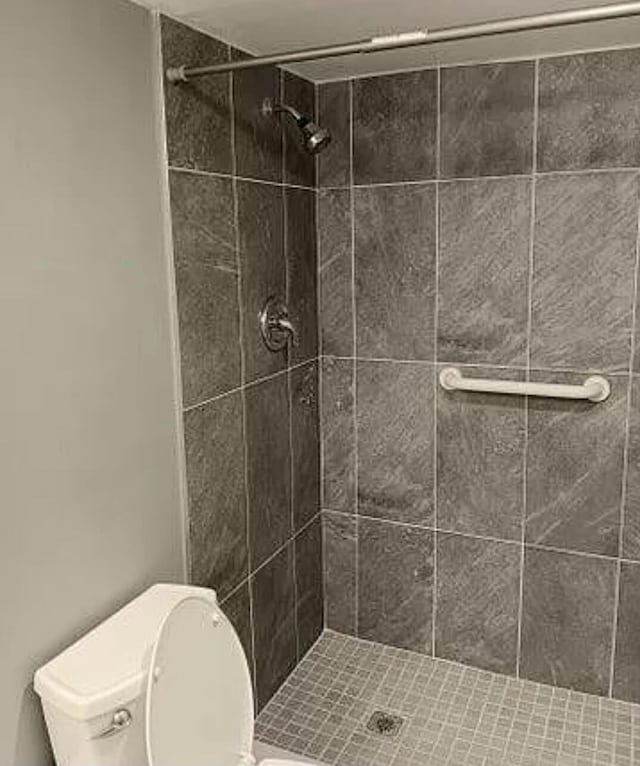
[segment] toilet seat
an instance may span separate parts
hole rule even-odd
[[[237,634],[222,611],[203,598],[190,596],[180,601],[166,614],[153,647],[147,684],[145,732],[148,766],[249,766],[255,762],[251,754],[253,741],[253,697],[249,672],[245,656]]]
[[[145,731],[148,766],[256,766],[256,761],[252,754],[254,728],[252,684],[244,651],[234,628],[217,604],[199,596],[189,596],[176,603],[163,620],[152,650],[147,682]],[[265,759],[258,766],[309,766],[309,764],[291,760]]]

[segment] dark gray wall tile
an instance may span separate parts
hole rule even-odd
[[[456,535],[436,534],[437,570],[435,655],[441,657],[493,671],[515,675],[517,660],[521,551],[520,545],[464,537]]]
[[[430,184],[423,185],[378,187],[355,190],[355,259],[357,338],[357,355],[367,357],[433,360],[434,348],[435,238],[435,187]]]
[[[565,549],[617,556],[622,483],[624,439],[627,385],[626,377],[610,377],[611,397],[603,403],[529,398],[527,470],[526,527],[526,541]],[[577,384],[584,381],[585,375],[533,371],[531,379],[553,383]]]
[[[290,355],[293,364],[316,357],[318,352],[318,339],[317,260],[316,217],[315,207],[316,201],[314,191],[288,187],[285,191],[286,217],[286,254],[288,277],[288,296],[287,301],[291,319],[297,332],[297,341],[291,349]]]
[[[556,170],[632,166],[640,166],[640,143],[637,138],[640,131],[640,49],[600,52],[541,60],[539,74],[538,165],[541,170]]]
[[[354,356],[354,350],[352,257],[351,192],[346,189],[321,190],[318,194],[318,249],[319,271],[320,313],[320,336],[321,350],[323,354],[340,356]]]
[[[236,271],[237,267],[232,179],[204,174],[171,170],[169,174],[173,244],[174,248],[174,257],[178,265],[194,263]]]
[[[444,361],[508,365],[523,365],[526,360],[529,275],[529,247],[531,220],[531,180],[505,178],[492,180],[462,181],[442,185],[439,192],[440,222],[438,273],[438,359]]]
[[[175,85],[165,82],[164,86],[168,157],[173,166],[228,173],[232,172],[231,133],[231,120],[228,76],[218,76]],[[227,62],[229,55],[229,47],[206,35],[166,17],[161,16],[161,27],[163,67],[183,65],[192,66]]]
[[[248,581],[235,590],[221,605],[225,614],[232,624],[238,634],[243,647],[252,676],[254,676],[251,612],[249,586]]]
[[[281,119],[284,133],[284,149],[285,153],[284,170],[284,182],[311,187],[315,186],[315,158],[305,150],[302,143],[300,131],[291,119]],[[315,87],[312,82],[284,70],[282,74],[283,99],[284,103],[289,104],[309,118],[315,121]]]
[[[323,565],[325,600],[325,616],[327,628],[352,635],[356,633],[356,518],[350,515],[324,510],[322,514],[323,534]]]
[[[272,295],[284,300],[286,296],[286,270],[284,252],[284,210],[282,189],[276,186],[246,182],[238,182],[238,211],[242,289],[243,332],[245,361],[245,374],[248,381],[271,374],[285,368],[287,363],[287,350],[277,353],[270,352],[264,344],[259,330],[258,315],[267,299]]]
[[[246,543],[246,510],[244,486],[244,464],[241,397],[238,392],[184,413],[184,424],[189,512],[189,537],[190,581],[197,585],[214,588],[221,599],[248,574],[248,555]]]
[[[246,435],[249,511],[250,553],[252,571],[277,550],[292,534],[292,526],[290,496],[290,483],[289,407],[286,375],[281,375],[246,389]]]
[[[358,519],[358,635],[363,638],[421,652],[431,653],[433,561],[433,533],[426,530],[367,519]]]
[[[627,369],[629,362],[638,201],[638,180],[635,174],[607,173],[539,178],[536,189],[536,212],[532,309],[531,364],[538,367],[561,367],[577,369]]]
[[[192,264],[177,264],[175,273],[179,327],[183,398],[184,406],[190,406],[237,387],[241,381],[240,365],[237,287],[237,274],[207,266],[197,262]]]
[[[272,103],[280,102],[280,70],[274,67],[260,67],[258,68],[233,72],[234,125],[234,134],[236,161],[236,171],[239,176],[279,182],[283,181],[283,132],[282,117],[275,114],[262,114],[262,107],[265,99],[270,99]],[[246,58],[245,54],[232,50],[232,58]]]
[[[638,703],[640,699],[640,642],[638,638],[640,627],[640,600],[637,596],[640,592],[640,565],[622,562],[621,567],[619,589],[620,587],[617,624],[613,692],[614,697]]]
[[[441,177],[464,177],[526,173],[531,171],[532,160],[534,95],[534,62],[511,63],[460,67],[441,70]]]
[[[429,364],[414,364],[379,362],[358,362],[357,369],[358,513],[399,522],[428,525],[432,524],[434,497],[433,446],[433,366]]]
[[[323,463],[323,500],[324,506],[331,509],[355,512],[355,460],[354,383],[354,362],[327,358],[322,361],[322,385],[321,430]]]
[[[293,465],[293,512],[294,530],[298,530],[320,511],[320,459],[318,399],[318,365],[315,361],[291,371],[291,410],[292,426],[291,430]]]
[[[353,80],[353,118],[354,122],[353,161],[354,182],[359,184],[368,183],[423,180],[434,178],[436,174],[437,90],[437,70],[424,70]]]
[[[297,660],[296,622],[293,543],[290,543],[252,577],[252,588],[257,697],[258,709],[262,708],[294,668]]]
[[[631,397],[628,426],[629,434],[624,519],[622,543],[622,555],[627,558],[640,560],[640,378],[633,374],[631,385]]]
[[[299,642],[299,658],[303,656],[317,639],[322,631],[324,623],[323,602],[322,524],[318,514],[316,518],[295,540],[295,550],[297,597],[297,619]]]
[[[519,541],[522,533],[524,475],[525,408],[524,398],[443,390],[438,384],[437,391],[437,465],[438,527],[446,530]],[[463,369],[464,376],[519,380],[524,377],[522,372],[491,368]]]
[[[348,81],[326,83],[318,85],[318,121],[321,126],[329,129],[332,136],[331,144],[318,156],[318,183],[320,187],[333,186],[347,186],[351,182],[351,87]]]
[[[172,225],[179,323],[183,400],[185,406],[196,404],[240,385],[239,323],[232,185],[231,180],[182,172],[172,171],[170,177]]]
[[[607,694],[609,684],[616,564],[610,560],[540,550],[526,549],[525,556],[520,676],[532,680],[595,694]]]

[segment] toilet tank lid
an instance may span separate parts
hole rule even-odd
[[[171,584],[155,584],[35,672],[34,687],[42,699],[77,720],[87,720],[107,712],[144,694],[151,652],[164,619],[178,602],[191,595],[199,596],[216,604],[216,595],[213,590],[191,586]]]

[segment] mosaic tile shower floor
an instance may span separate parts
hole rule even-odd
[[[326,631],[262,712],[256,721],[256,739],[326,763],[347,766],[606,766],[640,765],[640,706],[537,684],[429,658]],[[375,712],[389,713],[404,720],[395,736],[391,736],[399,721],[383,719],[382,728],[391,730],[381,734],[366,727]]]

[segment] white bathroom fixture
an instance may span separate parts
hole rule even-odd
[[[597,375],[589,377],[582,384],[576,385],[542,383],[527,381],[512,381],[500,379],[470,378],[463,376],[459,369],[452,367],[446,367],[441,370],[439,377],[440,385],[446,390],[458,390],[472,392],[569,399],[597,402],[605,401],[610,396],[610,385],[606,378]]]
[[[253,753],[254,702],[248,665],[237,633],[219,606],[213,590],[182,585],[156,584],[36,672],[34,686],[41,698],[47,726],[58,766],[251,766],[256,763]],[[303,766],[297,761],[265,760],[261,766]]]

